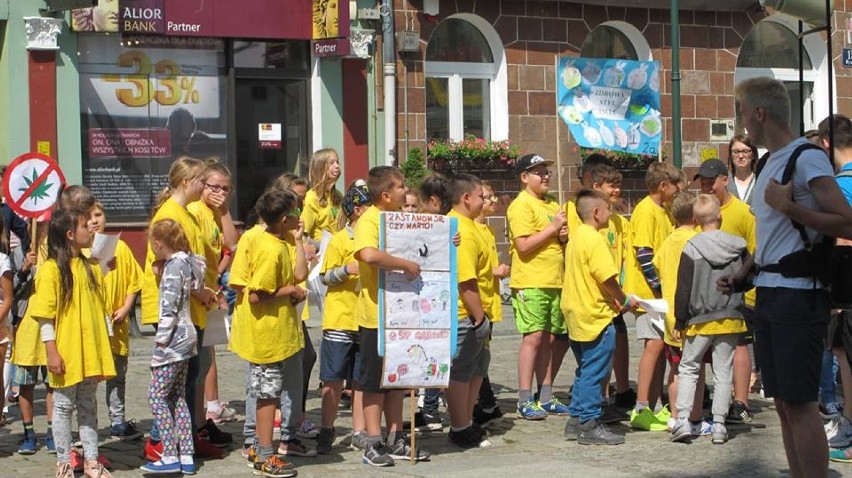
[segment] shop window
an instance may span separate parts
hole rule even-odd
[[[494,84],[498,77],[499,65],[495,60],[495,52],[480,27],[462,18],[449,18],[440,23],[429,40],[426,52],[426,137],[459,140],[468,135],[496,140],[492,126]]]
[[[616,27],[604,24],[596,27],[588,34],[582,45],[580,56],[584,58],[603,58],[633,60],[639,60],[636,49],[631,41],[626,34]]]
[[[793,132],[815,128],[818,117],[815,113],[815,98],[814,84],[819,82],[819,72],[814,67],[807,47],[802,57],[804,81],[800,89],[799,76],[799,43],[796,35],[790,26],[775,18],[771,17],[756,23],[744,40],[739,53],[735,78],[735,84],[750,78],[766,76],[774,78],[784,83],[789,95],[791,107],[790,127]],[[736,107],[736,130],[741,133],[744,131],[740,120],[739,108]]]

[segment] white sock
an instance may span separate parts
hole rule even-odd
[[[221,406],[219,400],[214,400],[210,401],[207,401],[207,411],[210,412],[219,412],[221,408]]]
[[[180,455],[180,463],[183,465],[189,465],[194,464],[193,456],[189,455]]]
[[[173,456],[165,457],[167,456],[162,456],[160,460],[162,463],[167,464],[171,464],[176,463],[178,462],[178,458]]]

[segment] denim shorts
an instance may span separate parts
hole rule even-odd
[[[357,377],[358,370],[359,350],[359,345],[354,342],[346,342],[334,341],[323,338],[321,342],[320,351],[320,380],[324,382],[344,381],[352,377]]]

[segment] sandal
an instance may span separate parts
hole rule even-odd
[[[106,468],[100,462],[93,460],[86,460],[84,467],[84,473],[86,477],[91,478],[112,478],[112,476]]]
[[[55,477],[58,478],[74,478],[74,473],[70,463],[64,463],[60,464],[57,464],[56,472]]]

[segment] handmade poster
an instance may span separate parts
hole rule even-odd
[[[385,329],[385,336],[386,352],[383,373],[383,388],[418,388],[447,387],[449,382],[451,355],[449,344],[450,336],[450,329]]]
[[[559,59],[556,71],[557,79],[557,113],[568,126],[575,141],[583,147],[622,151],[634,153],[655,155],[659,152],[662,128],[662,122],[660,117],[659,62],[564,57]]]
[[[382,214],[380,230],[380,248],[392,255],[417,262],[421,267],[421,273],[414,278],[401,271],[382,271],[379,281],[379,352],[384,358],[382,386],[386,388],[412,388],[447,387],[451,360],[455,352],[458,306],[458,297],[456,247],[451,243],[457,230],[457,220],[446,216],[387,212]]]
[[[418,263],[422,270],[448,271],[450,264],[449,258],[451,245],[450,224],[451,218],[441,215],[401,213],[384,213],[385,250],[391,255],[404,258]]]

